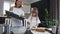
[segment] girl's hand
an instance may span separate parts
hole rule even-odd
[[[33,28],[37,28],[37,26],[33,26]]]
[[[36,28],[36,26],[33,26],[33,28]]]
[[[29,23],[28,25],[27,23],[27,29],[31,28],[30,27]]]
[[[35,27],[37,28],[38,25],[36,23]]]

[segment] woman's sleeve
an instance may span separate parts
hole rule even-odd
[[[30,22],[31,18],[31,17],[30,15],[27,21]]]

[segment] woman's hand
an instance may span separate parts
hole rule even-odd
[[[20,17],[24,18],[26,17],[21,15]]]

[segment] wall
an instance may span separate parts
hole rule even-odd
[[[52,14],[51,13],[52,17],[50,18],[57,20],[59,20],[59,11],[58,0],[50,0],[50,11]]]
[[[0,0],[0,16],[4,15],[3,14],[3,4],[4,0]]]
[[[23,5],[23,9],[25,13],[30,13],[30,7],[31,9],[30,5]]]
[[[60,19],[60,0],[59,1],[59,21]]]
[[[60,19],[60,0],[59,1],[59,21]],[[59,24],[59,29],[58,34],[60,34],[60,26]]]

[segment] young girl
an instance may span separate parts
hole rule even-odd
[[[36,12],[36,8],[33,8],[33,9],[28,19],[28,25],[30,25],[30,28],[36,28],[37,27],[39,23],[41,23],[38,16],[38,12]]]

